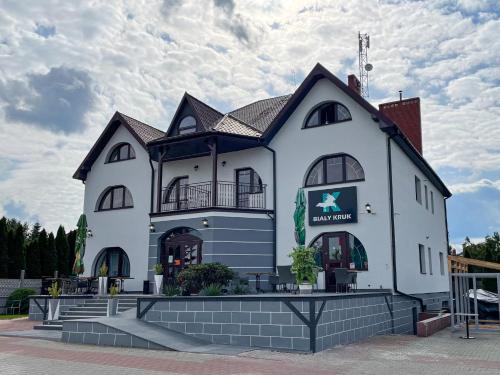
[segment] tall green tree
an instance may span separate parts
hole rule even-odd
[[[55,240],[55,244],[57,253],[58,269],[60,274],[66,276],[71,274],[70,267],[68,266],[69,262],[69,245],[65,230],[62,225],[58,228]]]
[[[56,270],[57,270],[58,264],[57,253],[54,234],[52,232],[48,235],[47,248],[47,261],[46,261],[48,269],[47,270],[47,275],[53,275]]]
[[[50,262],[49,256],[50,257],[48,246],[48,236],[46,230],[42,229],[38,236],[38,245],[40,256],[41,276],[52,276]]]
[[[74,274],[73,273],[73,267],[75,259],[75,253],[76,233],[77,235],[76,230],[72,230],[68,232],[67,236],[69,248],[68,259],[68,267],[69,267],[68,271],[68,275]]]
[[[4,216],[0,220],[0,278],[8,278],[8,265],[9,261],[8,256],[8,244],[7,238],[8,234],[7,229],[7,220]]]
[[[19,278],[21,270],[25,268],[25,230],[23,224],[17,223],[15,229],[10,232],[12,238],[9,244],[9,278]]]
[[[37,238],[31,239],[28,243],[26,247],[26,274],[27,278],[38,278],[42,275],[41,271],[40,250],[38,244],[38,236]]]

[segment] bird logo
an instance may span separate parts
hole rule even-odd
[[[333,212],[337,212],[341,211],[341,209],[337,202],[338,197],[340,196],[340,192],[335,192],[329,193],[325,192],[322,196],[322,202],[318,203],[315,207],[320,207],[322,208],[324,213],[328,213],[330,209]]]

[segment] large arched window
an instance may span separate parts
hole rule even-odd
[[[133,206],[133,201],[132,196],[129,190],[123,185],[108,187],[101,195],[98,201],[96,211],[102,211],[115,209],[132,208]]]
[[[127,255],[124,250],[118,247],[104,248],[98,255],[94,267],[94,274],[95,276],[99,275],[99,270],[104,263],[105,263],[108,268],[108,277],[130,277],[130,263]]]
[[[325,185],[357,181],[361,181],[365,179],[363,168],[357,160],[351,156],[346,154],[335,154],[326,156],[325,156],[316,161],[309,169],[305,182],[305,187],[312,186]]]
[[[197,127],[196,119],[194,117],[189,115],[189,116],[184,117],[179,123],[178,128],[178,133],[179,135],[193,133],[196,131]]]
[[[304,128],[307,128],[319,126],[348,121],[352,119],[351,115],[348,109],[343,105],[339,103],[335,102],[328,102],[319,105],[310,113],[305,122]]]
[[[110,163],[115,162],[133,159],[135,158],[135,152],[132,146],[128,143],[119,143],[112,148],[108,154],[107,159],[106,157],[106,162]]]

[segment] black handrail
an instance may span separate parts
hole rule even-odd
[[[206,208],[213,207],[212,196],[212,183],[209,181],[182,185],[174,185],[162,189],[162,197],[161,212],[169,212],[183,210]],[[266,209],[266,191],[267,185],[263,184],[252,184],[218,181],[217,184],[217,202],[216,207],[251,209]]]

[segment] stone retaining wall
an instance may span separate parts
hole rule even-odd
[[[31,288],[35,290],[38,295],[41,290],[41,279],[23,279],[25,280],[17,279],[0,279],[0,314],[6,313],[4,307],[7,301],[8,296],[14,291],[19,288]]]
[[[284,295],[203,297],[138,298],[138,314],[141,319],[183,333],[197,337],[214,343],[313,352],[320,351],[336,345],[352,343],[374,335],[392,333],[414,333],[416,325],[417,304],[414,300],[401,296],[393,296],[389,293],[356,293],[354,294],[316,294],[308,296]]]

